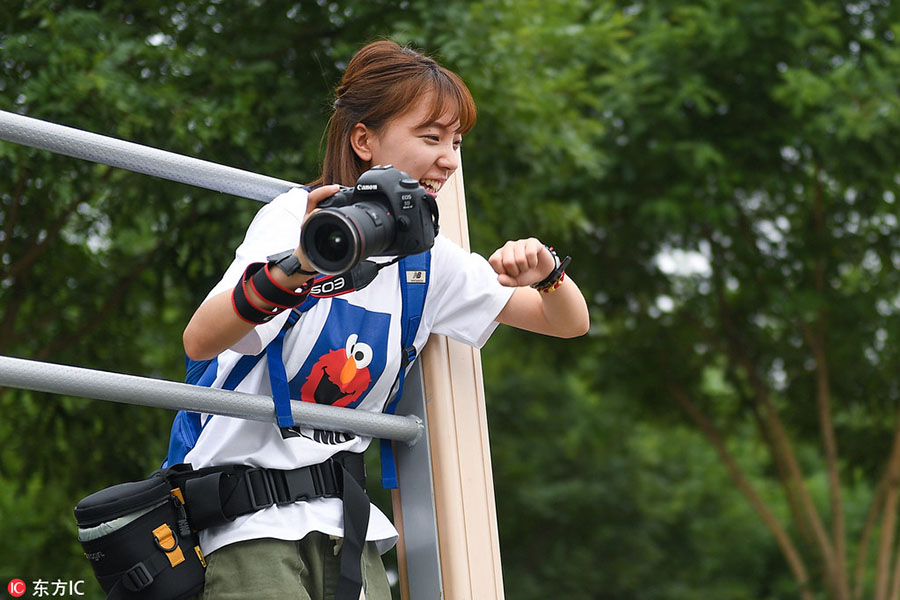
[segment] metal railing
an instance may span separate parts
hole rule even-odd
[[[197,412],[269,422],[276,422],[272,397],[198,386],[177,382],[9,357],[0,356],[0,386],[10,387],[128,404]],[[421,419],[414,416],[390,415],[295,401],[290,404],[295,422],[311,427],[395,440],[413,444],[421,437],[424,427]]]
[[[430,450],[426,424],[425,396],[421,367],[417,362],[412,368],[397,409],[412,416],[398,416],[292,401],[291,406],[294,421],[313,427],[373,436],[404,442],[396,447],[403,531],[410,597],[417,600],[443,597]],[[0,110],[0,140],[7,141],[254,200],[267,202],[298,184],[233,168]],[[271,397],[196,386],[175,382],[9,357],[0,357],[0,386],[10,387],[125,403],[185,410],[265,421],[275,422],[274,406]]]
[[[282,180],[194,158],[29,117],[6,111],[0,111],[0,140],[11,142],[77,158],[121,168],[136,172],[250,199],[266,202],[300,184]]]

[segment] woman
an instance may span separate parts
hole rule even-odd
[[[184,346],[189,359],[215,359],[213,387],[222,387],[245,355],[257,355],[284,331],[282,359],[293,398],[379,412],[387,403],[401,366],[400,317],[402,305],[398,264],[386,265],[369,285],[354,292],[309,303],[307,293],[317,273],[299,245],[303,222],[321,203],[375,165],[394,165],[435,195],[458,167],[458,148],[475,121],[475,105],[461,78],[419,53],[381,40],[363,47],[349,63],[337,92],[321,177],[311,185],[312,191],[293,189],[262,208],[251,224],[231,266],[193,316],[184,333]],[[359,516],[348,509],[358,466],[371,438],[204,415],[203,431],[184,460],[196,467],[239,464],[288,471],[337,461],[343,476],[342,498],[324,497],[275,505],[238,516],[229,525],[207,528],[200,536],[209,564],[204,598],[358,598],[361,581],[366,599],[391,598],[379,553],[391,548],[398,534],[389,521],[374,505],[356,526],[364,532],[365,548],[347,549],[353,538],[343,526]],[[509,241],[485,260],[438,235],[432,248],[424,308],[414,344],[420,350],[431,333],[443,334],[480,348],[499,323],[561,338],[583,335],[590,325],[585,301],[572,279],[564,275],[554,252],[534,238]],[[260,360],[243,378],[235,389],[255,393],[273,393],[266,362]],[[285,328],[292,306],[301,305],[302,314],[293,326]],[[363,553],[362,567],[349,566]],[[374,261],[392,262],[388,256]]]

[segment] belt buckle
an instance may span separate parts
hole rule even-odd
[[[244,483],[247,489],[249,499],[252,509],[256,511],[273,505],[275,501],[274,493],[271,480],[266,469],[260,468],[250,468],[244,472]],[[259,496],[254,488],[254,480],[261,482],[262,487],[261,491],[264,498],[260,501]]]
[[[126,571],[122,579],[124,587],[134,592],[138,592],[144,589],[154,581],[154,578],[142,561]]]
[[[320,464],[310,466],[309,471],[316,497],[328,497],[325,479],[323,472],[323,468],[327,466],[332,466],[330,460]]]

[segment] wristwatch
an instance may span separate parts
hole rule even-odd
[[[292,248],[267,257],[267,261],[270,266],[276,266],[287,275],[291,276],[297,273],[311,276],[317,273],[302,269],[301,261],[294,255]]]

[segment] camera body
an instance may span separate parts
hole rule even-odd
[[[436,199],[406,173],[388,165],[373,167],[361,175],[354,187],[345,187],[331,197],[319,202],[318,209],[306,219],[301,236],[301,246],[312,266],[321,273],[336,274],[346,272],[361,261],[371,256],[405,256],[423,252],[431,248],[439,229]]]

